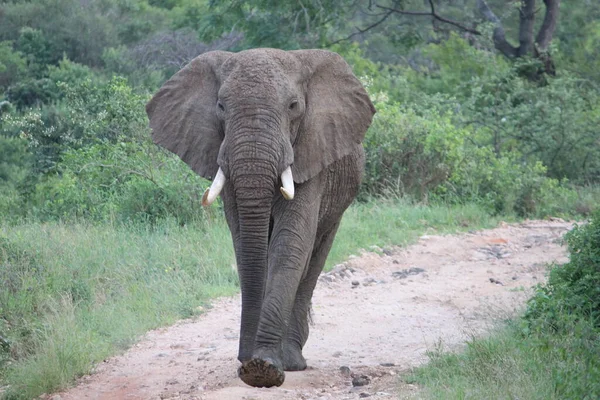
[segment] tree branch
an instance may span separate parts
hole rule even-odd
[[[396,13],[401,15],[422,16],[429,16],[435,19],[445,23],[456,27],[464,31],[477,35],[481,35],[481,32],[473,28],[468,27],[458,22],[441,16],[436,13],[434,6],[433,0],[428,0],[432,11],[428,12],[410,11],[400,10],[395,8],[391,8],[379,5],[376,5],[376,7]]]
[[[344,38],[340,39],[337,40],[328,44],[329,46],[335,44],[340,43],[340,42],[349,40],[353,37],[360,34],[364,33],[377,26],[384,22],[389,16],[393,14],[393,11],[389,11],[379,20],[374,23],[363,29],[357,28],[357,31]]]
[[[542,24],[539,30],[536,40],[537,45],[540,50],[545,51],[550,43],[552,39],[553,33],[555,29],[558,18],[559,10],[560,0],[543,0],[546,7],[546,13]]]
[[[535,0],[522,0],[522,5],[520,10],[519,41],[518,56],[523,56],[530,53],[533,48],[533,31],[535,19]]]
[[[486,20],[494,25],[493,38],[494,44],[497,49],[507,57],[514,58],[518,56],[518,48],[514,47],[507,41],[504,29],[500,20],[489,7],[485,0],[477,0],[477,6],[480,12]]]
[[[100,163],[92,163],[94,162],[83,165],[85,166],[81,167],[77,173],[80,174],[89,167],[93,167],[110,168],[114,169],[121,170],[121,175],[136,175],[144,178],[150,181],[156,185],[156,186],[161,187],[151,176],[143,172],[138,171],[129,169],[124,169],[120,166]]]
[[[355,36],[366,32],[376,27],[385,21],[390,16],[393,14],[416,16],[429,16],[439,21],[456,27],[464,31],[477,35],[481,35],[481,32],[473,28],[471,28],[459,22],[441,16],[436,13],[433,0],[429,0],[431,11],[427,12],[421,11],[410,11],[400,10],[396,8],[382,6],[377,4],[369,4],[369,10],[372,5],[387,12],[379,20],[363,29],[357,27],[357,31],[346,37],[329,43],[329,45],[337,44],[337,43],[348,40]]]

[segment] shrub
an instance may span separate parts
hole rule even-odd
[[[37,172],[46,173],[52,172],[62,153],[69,149],[78,149],[104,141],[114,142],[133,140],[136,134],[146,135],[147,118],[144,111],[146,98],[133,92],[123,78],[114,78],[108,82],[97,82],[87,79],[89,72],[86,68],[64,60],[59,67],[51,69],[50,74],[54,79],[61,80],[64,74],[76,83],[53,82],[45,78],[54,88],[58,87],[63,93],[66,101],[55,105],[48,105],[19,114],[11,113],[2,116],[0,133],[10,137],[19,136],[28,140],[30,152],[33,154]],[[84,82],[74,78],[71,72],[80,77]]]
[[[467,155],[443,188],[438,191],[445,200],[454,201],[473,201],[483,204],[491,212],[497,214],[510,214],[514,213],[522,217],[529,216],[544,217],[550,215],[567,215],[573,212],[573,205],[577,198],[577,192],[567,187],[564,180],[561,184],[558,180],[546,177],[546,168],[541,162],[529,163],[525,162],[516,151],[499,157],[489,148],[481,148],[473,146],[468,146]]]
[[[464,142],[467,132],[456,128],[451,122],[449,116],[437,113],[433,109],[427,118],[417,115],[413,109],[402,107],[394,103],[380,103],[372,125],[365,138],[364,145],[367,157],[365,176],[363,182],[363,194],[382,194],[387,190],[393,190],[402,195],[412,196],[422,200],[426,199],[430,191],[447,181],[463,158]]]
[[[489,146],[478,145],[473,139],[473,129],[460,128],[454,123],[452,114],[446,111],[438,111],[433,100],[425,115],[420,115],[412,108],[401,106],[395,103],[381,102],[377,104],[378,111],[364,141],[367,158],[361,198],[376,195],[392,194],[414,198],[419,201],[438,200],[453,203],[477,202],[483,205],[494,214],[516,214],[520,216],[540,216],[568,214],[573,211],[573,205],[577,200],[577,192],[566,187],[566,182],[546,177],[547,169],[541,162],[526,162],[517,150],[499,155]]]
[[[148,135],[146,139],[138,142],[100,143],[83,149],[66,151],[58,165],[56,174],[50,175],[36,186],[31,202],[34,216],[42,220],[71,219],[81,218],[98,221],[116,220],[120,222],[132,221],[153,223],[166,218],[173,218],[181,225],[204,218],[205,211],[201,206],[202,189],[208,184],[190,170],[183,162],[152,144]]]
[[[600,116],[598,112],[600,99],[590,83],[567,75],[547,80],[547,84],[543,86],[536,85],[521,78],[514,72],[486,80],[473,80],[471,87],[471,93],[464,103],[461,124],[472,125],[479,131],[475,139],[482,144],[491,145],[498,154],[517,152],[521,154],[527,162],[541,161],[548,169],[548,176],[558,179],[567,178],[572,181],[580,183],[597,181],[600,176],[600,148],[597,143],[600,138],[600,134],[596,127],[600,125]]]
[[[539,286],[536,294],[528,303],[526,318],[533,326],[544,328],[548,326],[560,331],[563,327],[563,320],[580,319],[586,319],[591,321],[597,329],[600,329],[600,210],[596,210],[587,224],[577,225],[565,237],[570,253],[570,259],[566,264],[552,267],[547,284]]]
[[[64,56],[58,63],[58,65],[48,65],[46,73],[49,79],[56,84],[61,83],[66,83],[68,87],[74,88],[86,82],[97,82],[99,80],[95,73],[88,67],[74,62]],[[64,86],[57,85],[57,89],[64,91]]]
[[[57,99],[56,85],[49,78],[42,78],[38,79],[27,77],[17,82],[9,87],[6,92],[7,99],[19,110],[23,110],[29,107],[40,106],[44,104],[49,103]]]
[[[0,44],[0,93],[12,84],[16,82],[26,71],[26,63],[24,57],[20,53],[13,50],[12,42],[8,41],[2,41]]]

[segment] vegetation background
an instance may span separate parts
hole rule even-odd
[[[519,344],[514,354],[537,350],[545,357],[538,368],[558,368],[543,385],[558,398],[597,398],[600,394],[598,302],[600,278],[598,231],[600,186],[600,2],[589,0],[487,0],[310,0],[283,2],[271,0],[4,0],[0,5],[0,397],[31,398],[69,384],[103,358],[128,346],[143,331],[199,312],[198,306],[209,297],[234,292],[237,286],[229,235],[218,208],[202,209],[199,198],[208,183],[191,172],[179,159],[151,144],[144,107],[154,90],[196,55],[215,49],[237,51],[253,47],[328,48],[343,55],[366,86],[378,111],[366,138],[367,166],[361,193],[342,229],[329,263],[337,262],[358,248],[406,241],[428,226],[452,230],[493,224],[496,218],[590,217],[593,223],[571,235],[568,242],[575,255],[568,267],[552,273],[549,285],[540,288],[524,316],[499,333]],[[414,378],[443,398],[448,395],[449,375],[418,373]],[[471,369],[438,353],[431,366],[459,366],[461,371],[482,370],[476,362]],[[567,369],[584,359],[585,370]],[[489,383],[512,378],[492,374]],[[493,363],[490,353],[483,353],[483,363]],[[473,352],[464,355],[468,361],[482,354]]]

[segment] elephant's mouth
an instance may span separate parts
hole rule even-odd
[[[219,195],[225,184],[227,178],[220,167],[211,185],[205,192],[202,198],[202,205],[207,206],[211,205]],[[286,200],[293,200],[295,192],[293,177],[290,165],[282,172],[281,177],[282,186],[280,189],[281,193]]]

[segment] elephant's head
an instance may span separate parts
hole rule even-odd
[[[284,51],[272,49],[257,49],[235,53],[216,51],[205,53],[196,58],[169,80],[147,105],[154,141],[175,153],[201,176],[213,181],[212,190],[206,192],[203,201],[205,205],[211,203],[216,197],[226,178],[240,184],[250,175],[263,176],[259,181],[264,187],[264,195],[268,195],[280,176],[283,184],[281,192],[288,199],[293,198],[294,189],[293,182],[301,183],[316,175],[328,165],[351,152],[361,141],[375,111],[365,91],[344,60],[335,53],[319,50]]]

